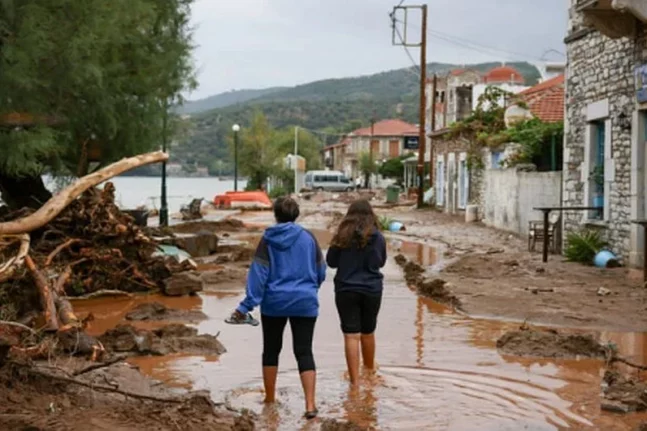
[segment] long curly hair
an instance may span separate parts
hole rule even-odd
[[[332,245],[341,248],[349,248],[356,244],[361,248],[366,247],[370,238],[373,234],[375,230],[379,228],[378,220],[368,200],[363,199],[355,201],[351,204],[346,215],[340,224],[336,233],[331,242]]]

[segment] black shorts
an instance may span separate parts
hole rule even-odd
[[[335,301],[341,323],[341,329],[344,334],[371,334],[375,331],[377,323],[377,318],[381,304],[382,294],[373,295],[359,292],[347,291],[335,293]]]

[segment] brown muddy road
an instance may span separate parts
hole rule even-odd
[[[385,271],[384,299],[377,332],[379,379],[364,382],[359,397],[349,397],[344,372],[343,344],[335,308],[332,280],[334,273],[330,269],[320,293],[321,308],[315,336],[315,356],[318,368],[318,401],[321,418],[348,419],[368,429],[483,430],[631,430],[646,418],[647,414],[618,416],[600,411],[600,385],[603,363],[591,360],[535,360],[501,356],[495,348],[496,339],[519,324],[469,319],[431,301],[418,297],[406,285],[393,257],[393,250]],[[218,292],[208,291],[194,298],[142,298],[135,300],[112,300],[80,303],[74,306],[81,313],[91,311],[96,316],[91,331],[100,332],[115,325],[139,302],[161,302],[170,307],[203,311],[209,318],[195,325],[201,333],[221,333],[220,339],[229,351],[219,358],[176,356],[133,359],[144,372],[173,385],[210,390],[215,401],[224,401],[235,408],[245,408],[260,414],[261,429],[318,429],[318,422],[307,423],[301,419],[303,404],[300,386],[288,329],[286,334],[280,367],[278,407],[266,408],[262,405],[262,382],[260,376],[261,328],[228,326],[223,321],[242,299],[243,285],[236,289]],[[646,363],[647,354],[644,334],[603,333],[600,338],[615,342],[623,355],[639,363]],[[409,243],[393,245],[410,257],[428,265],[435,263],[436,254],[433,249]],[[320,239],[323,247],[327,235],[321,234]]]

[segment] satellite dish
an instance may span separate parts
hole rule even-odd
[[[515,124],[521,121],[532,119],[533,117],[532,113],[527,109],[515,104],[507,108],[504,115],[504,119],[506,127],[508,128]]]

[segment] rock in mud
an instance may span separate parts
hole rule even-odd
[[[490,255],[495,254],[500,254],[505,252],[505,250],[501,248],[490,247],[486,252],[486,254]]]
[[[176,233],[196,233],[202,231],[207,231],[211,233],[218,232],[237,232],[243,230],[247,230],[243,222],[237,219],[227,219],[219,221],[207,221],[203,220],[194,222],[190,222],[178,224],[169,228]]]
[[[421,279],[417,285],[417,291],[419,295],[427,297],[444,304],[450,305],[457,308],[461,307],[461,302],[451,291],[451,284],[441,279]]]
[[[628,376],[624,376],[618,372],[606,370],[603,380],[603,398],[601,406],[602,410],[620,413],[638,412],[647,410],[647,383]]]
[[[362,427],[352,422],[344,421],[340,421],[333,419],[326,419],[322,421],[320,429],[322,431],[364,431],[370,429],[366,427]]]
[[[126,320],[137,321],[161,321],[165,320],[186,321],[197,321],[206,319],[207,317],[203,312],[195,310],[185,310],[171,309],[160,303],[142,303],[125,315]]]
[[[106,349],[115,352],[126,352],[140,354],[148,354],[153,353],[154,334],[150,331],[135,328],[131,325],[126,325],[122,324],[103,334],[99,339]]]
[[[401,254],[397,254],[394,259],[396,263],[397,264],[402,267],[404,267],[405,266],[407,262],[407,258],[403,255]]]
[[[604,287],[600,287],[597,292],[597,295],[600,296],[607,296],[611,295],[611,291],[608,289]]]
[[[177,324],[169,325],[154,331],[154,334],[158,337],[156,345],[157,353],[164,354],[177,353],[216,355],[220,355],[226,352],[225,348],[215,335],[207,334],[198,335],[197,329]]]
[[[194,294],[203,290],[202,281],[201,277],[191,272],[183,272],[174,275],[165,281],[164,288],[164,293],[169,296],[181,296]]]
[[[240,284],[241,288],[244,286],[247,274],[247,270],[243,268],[229,267],[225,267],[217,270],[203,271],[201,275],[202,280],[207,287],[211,285],[217,285],[225,283],[235,283]]]
[[[548,330],[549,331],[531,330],[523,330],[507,332],[497,342],[497,347],[501,352],[509,355],[554,358],[574,358],[578,357],[595,358],[605,358],[606,354],[605,348],[600,344],[590,335],[560,334],[556,331]]]
[[[194,234],[184,234],[181,236],[175,236],[169,239],[161,241],[164,243],[173,245],[189,253],[193,257],[201,257],[208,256],[216,252],[218,249],[219,238],[214,233],[202,230]]]
[[[154,331],[150,331],[136,328],[131,325],[119,325],[115,329],[108,331],[99,338],[107,350],[115,352],[125,352],[142,355],[148,354],[155,355],[166,355],[174,353],[183,353],[201,355],[220,355],[226,352],[226,348],[222,344],[217,337],[210,334],[204,334],[198,335],[197,329],[179,324],[170,324]]]

